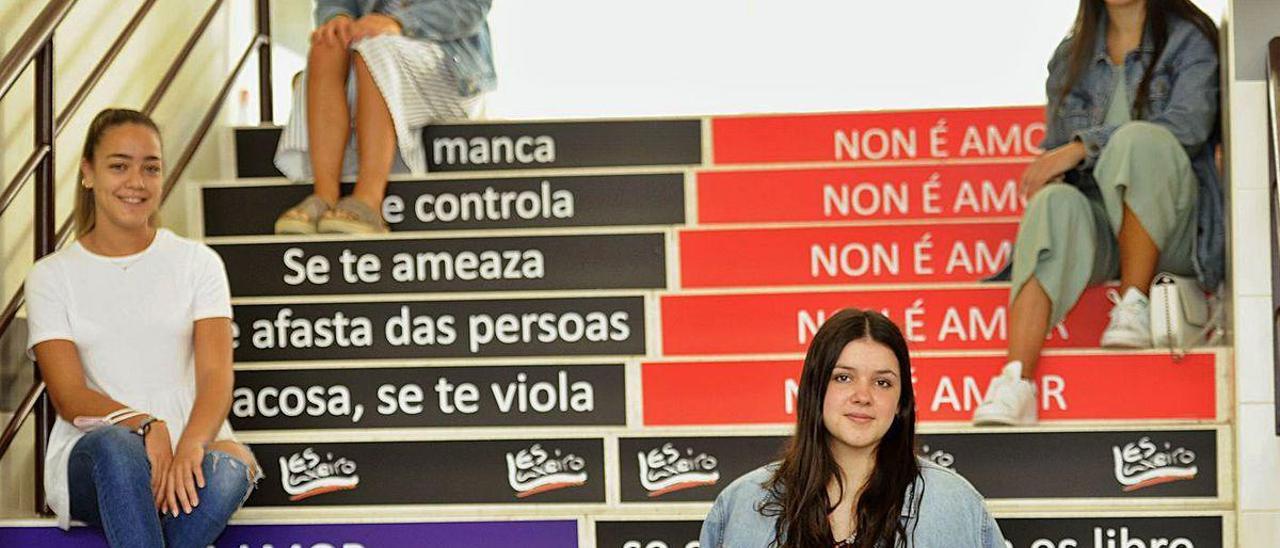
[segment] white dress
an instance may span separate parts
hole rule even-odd
[[[231,316],[230,296],[224,266],[219,256],[208,247],[159,228],[152,243],[140,253],[123,257],[106,257],[91,253],[77,242],[35,263],[27,279],[25,289],[29,321],[28,355],[34,360],[33,348],[40,342],[58,339],[69,340],[76,345],[88,387],[126,405],[166,421],[174,447],[183,431],[195,400],[193,333],[195,320]],[[67,528],[71,517],[67,480],[69,454],[83,433],[59,416],[53,428],[45,458],[45,487],[49,505],[58,514],[60,527]],[[225,420],[215,439],[236,439],[229,425]]]

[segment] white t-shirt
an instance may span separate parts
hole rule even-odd
[[[230,295],[223,262],[211,248],[159,228],[152,243],[140,253],[123,257],[106,257],[91,253],[77,242],[35,263],[25,283],[29,328],[28,355],[34,359],[33,347],[43,341],[62,339],[75,343],[88,387],[137,410],[148,413],[166,421],[174,446],[184,429],[196,397],[193,344],[194,322],[202,318],[231,317]],[[58,416],[49,441],[44,480],[49,506],[58,514],[60,527],[68,527],[70,514],[67,480],[69,453],[83,433]],[[235,439],[229,425],[224,422],[216,439]]]

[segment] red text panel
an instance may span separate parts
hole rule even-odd
[[[712,120],[713,156],[715,164],[867,161],[935,160],[1029,157],[1040,153],[1038,146],[1045,134],[1043,107],[1006,107],[1000,108],[787,115],[717,117]]]
[[[1166,355],[1132,355],[1045,356],[1036,372],[1041,420],[1177,419],[1210,421],[1216,418],[1214,354],[1191,354],[1178,363]],[[801,365],[799,360],[772,361],[648,363],[642,365],[644,423],[650,426],[757,424],[791,424],[795,421]],[[914,387],[919,421],[968,421],[993,378],[1005,362],[1001,356],[982,357],[928,357],[912,359]]]
[[[803,353],[813,335],[825,320],[843,308],[854,307],[881,311],[901,327],[911,347],[918,350],[950,349],[954,350],[1002,349],[1007,346],[1009,288],[1004,283],[951,289],[885,290],[715,295],[663,295],[660,300],[663,355],[715,355]],[[1046,343],[1047,347],[1097,347],[1111,307],[1102,286],[1087,290],[1063,322],[1052,329]]]
[[[872,283],[882,284],[957,281],[978,281],[998,271],[1010,258],[1018,225],[1014,222],[972,224],[791,228],[740,230],[685,230],[679,234],[682,286],[687,288]]]
[[[948,164],[928,166],[887,166],[791,170],[707,171],[697,173],[698,219],[700,223],[742,223],[1014,217],[1022,215],[1025,205],[1019,191],[1019,182],[1026,162],[981,164]]]

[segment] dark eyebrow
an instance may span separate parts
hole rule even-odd
[[[899,376],[898,372],[890,369],[883,369],[872,372],[876,375],[889,374],[895,376]],[[843,369],[848,371],[852,371],[856,370],[853,367],[836,364],[833,369]]]
[[[126,154],[118,153],[108,154],[108,158],[118,158],[126,160],[134,160],[134,157]],[[143,161],[159,161],[161,158],[157,156],[148,156],[143,158]]]

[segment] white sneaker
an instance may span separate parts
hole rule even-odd
[[[1118,292],[1113,289],[1108,291],[1108,298],[1115,304],[1110,313],[1110,321],[1101,337],[1100,346],[1110,348],[1149,348],[1153,346],[1151,334],[1148,297],[1133,287],[1129,287],[1121,298]]]
[[[1015,360],[1008,363],[999,375],[993,379],[983,401],[974,413],[973,424],[978,426],[997,425],[1014,426],[1035,424],[1038,419],[1038,410],[1035,384],[1021,377],[1023,365],[1021,361]]]

